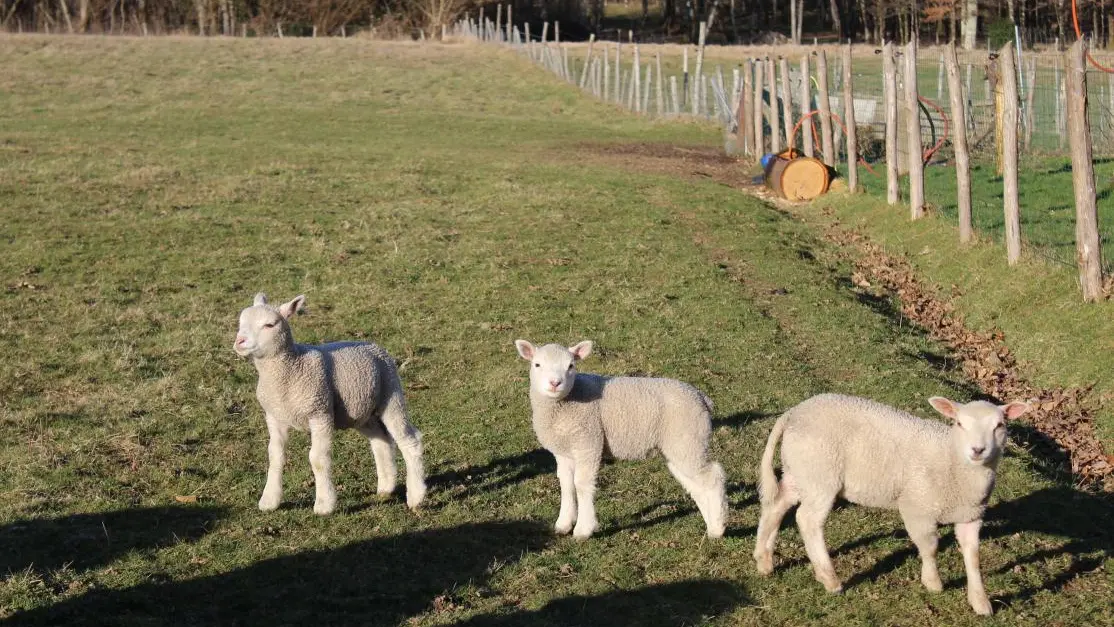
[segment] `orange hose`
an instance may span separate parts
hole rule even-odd
[[[822,113],[818,110],[812,110],[802,116],[793,128],[789,138],[788,146],[792,151],[794,145],[797,132],[805,121],[813,116]],[[836,113],[828,111],[828,115],[844,130],[844,135],[849,137],[846,127]],[[860,154],[858,162],[863,164],[869,172],[878,177],[878,174]],[[819,146],[821,143],[819,139],[814,125],[810,123],[815,141],[815,145]]]
[[[1084,39],[1079,25],[1077,10],[1077,0],[1072,0],[1072,15],[1074,28],[1078,39]],[[1114,68],[1105,67],[1098,63],[1093,57],[1088,49],[1085,49],[1085,54],[1088,61],[1096,68],[1104,72],[1114,74]]]
[[[944,127],[942,135],[935,145],[930,149],[926,150],[923,155],[923,161],[927,164],[932,155],[942,147],[949,135],[950,127],[950,123],[949,119],[942,108],[936,103],[922,96],[918,96],[920,101],[933,107],[938,111],[944,124]]]

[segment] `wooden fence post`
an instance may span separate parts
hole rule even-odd
[[[793,148],[792,141],[792,130],[794,125],[791,89],[788,60],[783,57],[779,59],[779,67],[783,99],[782,103],[784,128],[787,148]]]
[[[826,54],[822,49],[818,51],[817,65],[818,105],[820,119],[823,162],[828,165],[834,167],[835,163],[834,145],[832,129],[832,121],[830,115],[830,98],[828,88],[828,74]]]
[[[655,53],[656,73],[656,95],[657,113],[660,117],[665,115],[664,95],[663,90],[663,77],[660,51]]]
[[[900,189],[898,179],[899,156],[898,151],[897,128],[898,121],[897,110],[897,95],[896,66],[894,56],[894,46],[892,42],[885,42],[883,54],[885,127],[885,143],[887,182],[887,203],[894,206],[900,202]]]
[[[589,67],[591,63],[594,44],[595,42],[595,34],[590,34],[587,56],[584,66],[582,70],[579,82],[579,86],[582,90],[585,87],[588,75]]]
[[[970,159],[968,149],[964,94],[960,81],[957,55],[954,42],[949,45],[945,57],[951,111],[953,119],[952,130],[952,141],[955,154],[956,168],[959,235],[961,243],[969,243],[972,237]]]
[[[907,118],[907,144],[911,218],[915,220],[921,218],[924,212],[923,163],[919,101],[916,60],[917,56],[916,41],[909,41],[905,48],[905,72],[904,76]]]
[[[641,112],[641,85],[640,76],[641,72],[639,47],[636,43],[633,48],[632,74],[631,97],[629,104],[628,108],[632,108],[634,112]]]
[[[743,135],[744,154],[753,155],[756,151],[752,109],[754,104],[752,96],[753,90],[752,82],[753,72],[753,64],[750,59],[746,59],[743,64],[742,89],[739,99],[738,121]]]
[[[1070,47],[1067,68],[1068,87],[1067,118],[1070,134],[1072,161],[1072,172],[1076,209],[1076,239],[1077,261],[1084,302],[1092,302],[1102,298],[1101,246],[1098,231],[1095,188],[1090,128],[1087,116],[1087,92],[1086,69],[1084,62],[1084,42],[1081,38]]]
[[[756,161],[760,161],[765,152],[765,146],[764,129],[762,107],[763,109],[763,76],[764,72],[763,61],[760,59],[756,59],[754,65],[754,90],[753,99],[754,105],[752,110],[753,118],[755,146],[755,157]]]
[[[1007,258],[1010,266],[1019,262],[1021,250],[1018,187],[1018,106],[1017,81],[1014,64],[1013,42],[1008,42],[999,52],[999,84],[1001,89],[1003,106],[1002,122],[1003,176],[1003,194]]]
[[[852,49],[849,42],[843,50],[843,61],[842,66],[844,102],[844,121],[847,131],[846,135],[847,155],[847,179],[849,189],[852,193],[856,191],[858,186],[857,171],[858,150],[857,133],[854,105],[852,65]]]
[[[802,118],[811,112],[810,65],[807,52],[801,59],[800,64],[801,85],[800,90],[800,114]],[[809,117],[802,125],[801,129],[804,155],[808,157],[814,157],[813,138],[813,133],[815,121],[813,117]]]
[[[699,86],[700,80],[702,76],[702,71],[704,51],[707,31],[707,26],[706,22],[701,22],[699,26],[699,35],[697,55],[695,70],[696,81],[693,81],[694,86]],[[694,90],[692,101],[692,114],[696,116],[699,112],[697,108],[697,98]]]
[[[769,123],[771,130],[771,152],[777,155],[781,150],[781,122],[778,99],[777,88],[777,82],[774,69],[774,60],[771,58],[767,58],[764,63],[765,67],[766,77],[765,82],[768,86],[769,110],[770,112]]]

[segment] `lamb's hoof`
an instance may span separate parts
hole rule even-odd
[[[407,489],[407,496],[406,500],[408,508],[412,510],[418,509],[425,499],[427,490],[426,485],[422,484],[412,489],[408,486]]]
[[[707,528],[707,537],[713,539],[722,538],[725,532],[725,525],[718,525],[716,526]]]
[[[385,502],[390,500],[393,496],[393,490],[391,491],[377,491],[376,495],[376,499],[380,502]]]
[[[985,595],[980,598],[969,598],[969,603],[977,615],[984,616],[991,616],[993,613],[993,609],[988,598]]]
[[[830,594],[840,594],[843,590],[841,582],[837,579],[826,579],[816,578]]]
[[[926,589],[931,592],[936,593],[943,591],[943,586],[941,581],[938,577],[934,579],[926,579],[922,578],[922,582]]]
[[[320,501],[315,502],[314,509],[314,513],[318,515],[329,515],[333,513],[336,505],[335,501]]]
[[[595,525],[582,527],[578,524],[573,531],[573,537],[579,540],[586,540],[591,537],[596,529]]]
[[[568,535],[573,529],[573,523],[567,523],[559,522],[554,525],[554,532],[559,535]]]
[[[774,569],[773,555],[768,553],[756,554],[754,556],[756,564],[756,569],[758,573],[764,576],[772,573]]]
[[[262,511],[268,512],[276,510],[281,505],[281,496],[275,497],[264,495],[258,503],[258,508]]]

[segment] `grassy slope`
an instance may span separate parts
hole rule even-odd
[[[839,390],[873,396],[927,415],[922,399],[932,394],[971,395],[964,382],[922,358],[940,349],[842,287],[845,272],[806,226],[727,187],[622,170],[595,159],[569,165],[588,140],[716,144],[715,130],[680,124],[649,124],[582,99],[517,58],[489,49],[314,40],[257,41],[0,38],[0,205],[3,209],[0,308],[0,460],[0,609],[30,624],[80,618],[118,625],[185,619],[193,623],[316,622],[528,624],[612,623],[669,624],[977,624],[965,603],[961,559],[948,538],[941,561],[947,591],[937,597],[918,587],[919,565],[895,514],[852,508],[836,510],[827,530],[838,568],[851,585],[842,597],[826,596],[813,581],[795,529],[783,531],[784,566],[768,581],[756,577],[749,557],[757,517],[752,472],[774,413],[817,391]],[[409,515],[399,499],[376,505],[369,450],[353,432],[340,437],[335,452],[342,511],[328,519],[313,517],[305,436],[292,438],[286,483],[288,506],[267,516],[253,509],[263,480],[265,431],[253,395],[254,371],[229,350],[237,312],[258,289],[280,298],[307,292],[311,314],[294,322],[300,341],[374,337],[402,360],[414,417],[426,435],[431,498],[421,515]],[[714,454],[730,472],[733,515],[727,540],[702,541],[699,516],[659,460],[610,465],[601,474],[599,536],[584,544],[548,534],[558,503],[552,459],[537,449],[529,426],[524,371],[510,344],[516,336],[545,341],[597,340],[590,368],[609,373],[640,372],[682,378],[703,387],[718,403]],[[1002,622],[1109,623],[1113,505],[1043,478],[1039,462],[1016,448],[1004,463],[982,562]]]
[[[1074,217],[1070,172],[1056,167],[1061,162],[1035,159],[1029,162],[1032,176],[1022,177],[1020,195],[1024,252],[1022,263],[1011,269],[1005,262],[1000,178],[994,177],[992,166],[981,166],[973,172],[973,220],[980,242],[960,248],[955,223],[956,210],[954,170],[940,166],[926,172],[926,201],[940,210],[918,224],[907,219],[907,207],[889,208],[884,203],[884,178],[863,174],[868,195],[851,198],[831,198],[821,204],[835,206],[837,218],[864,228],[872,237],[892,250],[906,253],[927,278],[944,286],[957,285],[961,290],[955,301],[974,327],[983,329],[998,327],[1005,331],[1007,342],[1025,364],[1027,372],[1040,386],[1096,384],[1097,393],[1106,396],[1114,392],[1113,363],[1110,338],[1114,333],[1109,303],[1089,305],[1079,302],[1078,275],[1074,267]],[[1108,451],[1114,450],[1114,413],[1107,409],[1098,415],[1097,430]],[[1105,193],[1100,199],[1100,222],[1108,231],[1114,219],[1104,219],[1114,208],[1114,204]],[[1096,177],[1101,189],[1110,175],[1110,163],[1096,163]],[[997,193],[997,204],[988,201]]]

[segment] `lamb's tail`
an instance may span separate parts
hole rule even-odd
[[[783,434],[789,413],[781,415],[776,421],[768,438],[758,471],[759,477],[759,484],[758,488],[760,501],[763,505],[776,501],[779,495],[778,479],[774,471],[774,458],[778,443]]]
[[[714,414],[714,404],[708,396],[702,392],[698,391],[699,396],[702,402],[705,406],[710,414]]]

